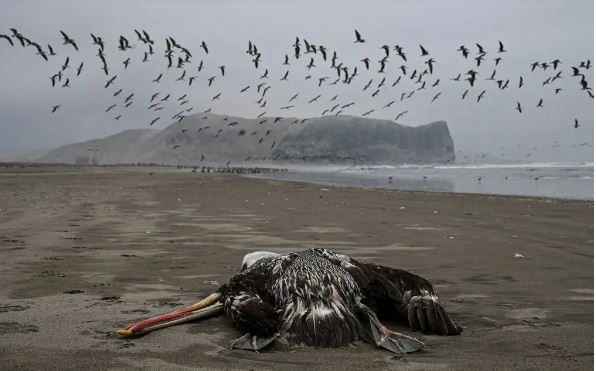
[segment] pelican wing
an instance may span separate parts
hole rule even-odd
[[[439,302],[438,293],[430,282],[421,276],[399,269],[358,261],[345,255],[335,253],[325,249],[317,249],[318,253],[337,265],[341,266],[353,277],[365,297],[361,301],[380,315],[393,315],[397,313],[408,320],[411,328],[426,333],[441,335],[456,335],[463,331],[461,327],[451,319]]]

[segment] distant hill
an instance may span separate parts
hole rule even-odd
[[[37,160],[37,162],[54,163],[75,163],[77,158],[90,156],[90,147],[98,150],[92,154],[98,159],[98,163],[103,164],[135,163],[137,158],[138,148],[160,131],[156,129],[131,129],[104,138],[91,140],[84,142],[70,144],[58,147],[48,152]]]
[[[149,163],[190,166],[203,164],[218,164],[229,161],[236,163],[246,161],[253,163],[263,161],[318,163],[436,163],[453,162],[455,158],[453,142],[446,122],[440,121],[416,127],[407,127],[391,121],[348,116],[327,116],[309,119],[285,118],[270,118],[250,119],[214,114],[194,114],[161,130],[151,129],[128,130],[108,137],[57,147],[39,158],[37,162],[58,163],[73,163],[88,159],[91,147],[97,149],[93,153],[96,162],[102,164]]]

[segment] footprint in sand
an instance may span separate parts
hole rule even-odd
[[[18,305],[7,305],[3,306],[0,306],[0,313],[18,311],[23,311],[28,309],[29,307]]]
[[[521,321],[523,327],[557,327],[561,324],[554,322],[550,321],[546,319],[549,311],[544,308],[523,308],[519,309],[512,309],[506,317],[514,319]],[[508,329],[519,328],[519,326],[507,326],[503,329]]]
[[[22,324],[18,322],[0,322],[0,334],[4,334],[25,333],[38,332],[39,330],[37,326],[29,325]]]

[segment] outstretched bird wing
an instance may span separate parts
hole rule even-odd
[[[388,309],[393,309],[407,318],[412,329],[439,335],[455,335],[461,332],[462,328],[451,319],[438,301],[438,294],[432,284],[422,277],[406,271],[364,262],[360,262],[345,255],[335,253],[325,249],[315,249],[319,254],[335,264],[345,269],[355,280],[364,295],[362,302],[378,313],[384,313]]]

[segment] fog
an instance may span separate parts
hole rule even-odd
[[[24,1],[4,3],[0,18],[0,33],[10,35],[12,26],[45,49],[50,43],[57,54],[45,62],[32,47],[22,47],[13,37],[14,47],[0,38],[0,157],[108,135],[130,128],[146,128],[154,117],[162,117],[153,127],[163,128],[172,122],[171,117],[182,109],[176,99],[186,93],[195,114],[211,108],[213,112],[253,118],[265,111],[267,116],[314,117],[333,107],[332,96],[339,104],[356,103],[341,113],[357,116],[374,109],[370,117],[393,120],[402,111],[408,111],[397,122],[414,127],[438,120],[448,121],[459,159],[466,155],[486,153],[485,161],[592,161],[594,148],[580,143],[593,144],[594,102],[580,86],[578,77],[571,77],[571,67],[594,57],[594,1],[471,1],[176,1]],[[175,81],[183,69],[167,69],[164,54],[166,36],[170,36],[193,53],[192,62],[184,66],[188,76],[196,76],[195,82]],[[420,57],[419,43],[425,47],[436,62],[432,75],[425,76],[426,90],[408,78],[413,70],[424,71],[427,57]],[[338,78],[335,69],[330,68],[332,51],[337,51],[337,62],[359,71],[350,84],[328,85]],[[319,52],[295,59],[293,44],[296,36],[309,43],[327,47],[327,61],[323,61]],[[105,55],[110,69],[108,77],[103,72],[89,33],[101,36],[106,43]],[[547,84],[542,83],[557,73],[551,67],[530,72],[531,62],[548,62],[560,58],[562,78]],[[70,80],[70,88],[52,87],[49,78],[59,70],[68,55],[71,65],[64,73]],[[407,64],[392,49],[384,73],[378,73],[384,45],[401,45],[408,57]],[[146,46],[137,39],[133,29],[146,30],[154,41],[155,54],[142,64]],[[155,93],[172,96],[160,113],[148,109],[150,96]],[[264,109],[254,103],[262,96],[255,89],[262,81],[271,86]],[[247,52],[249,40],[257,46],[262,60],[257,70]],[[79,45],[79,52],[62,43],[59,30],[64,30]],[[476,42],[488,52],[480,67],[475,66]],[[463,75],[472,68],[479,72],[475,86],[470,87]],[[134,47],[124,52],[117,49],[119,35],[124,35]],[[510,80],[508,89],[499,90],[494,80],[486,80],[496,68],[496,80]],[[400,65],[407,65],[408,72],[395,87],[390,86],[401,74]],[[593,68],[581,70],[592,88]],[[471,51],[467,60],[456,50],[463,44]],[[124,109],[123,99],[134,92],[133,105]],[[355,43],[354,28],[361,33],[366,43]],[[387,79],[378,96],[371,96],[383,78]],[[402,93],[416,90],[412,98],[400,101]],[[367,71],[360,59],[371,59],[371,69]],[[105,82],[116,74],[114,85],[104,89]],[[199,47],[203,40],[210,46],[208,55]],[[499,40],[505,45],[506,53],[497,53]],[[81,61],[85,66],[80,76],[74,76]],[[125,71],[122,61],[130,56],[131,64]],[[314,56],[316,67],[307,70],[310,58]],[[163,71],[162,83],[151,82]],[[211,88],[207,81],[210,76],[217,76]],[[522,115],[515,110],[518,101],[523,107]],[[524,87],[518,88],[519,76],[524,77]],[[397,100],[390,108],[381,108],[391,100]],[[307,102],[321,93],[321,98],[312,104]],[[104,112],[112,103],[118,106],[108,113]],[[203,60],[205,68],[198,73],[199,61]],[[63,105],[54,113],[50,112],[53,105]],[[279,80],[289,70],[288,82]],[[462,73],[461,82],[449,80]],[[291,65],[282,65],[286,53]],[[219,65],[227,66],[222,78]],[[319,88],[318,78],[328,77]],[[211,101],[217,93],[222,93],[220,100]],[[260,79],[267,68],[269,79]],[[250,84],[251,88],[243,94],[239,91]],[[440,97],[432,104],[431,99],[441,91]],[[462,101],[461,94],[469,89],[468,96]],[[371,78],[372,87],[362,91]],[[112,95],[119,89],[124,90],[116,98]],[[503,57],[495,69],[496,57]],[[485,90],[484,100],[476,99]],[[535,107],[542,98],[544,107]],[[573,128],[575,118],[581,127]],[[296,101],[287,103],[298,92]],[[280,107],[294,105],[289,111]],[[430,87],[439,78],[437,87]]]

